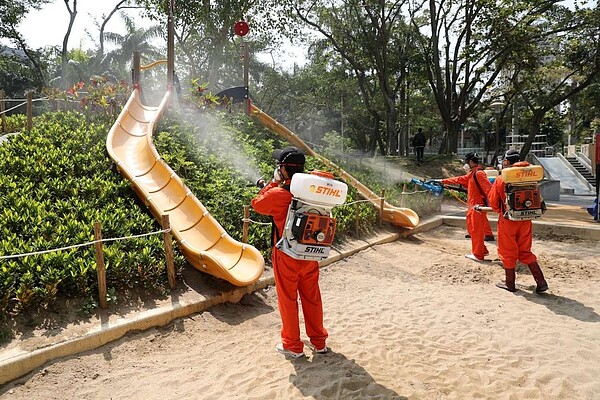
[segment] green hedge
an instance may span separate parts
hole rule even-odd
[[[115,119],[105,115],[90,116],[74,112],[51,112],[35,118],[33,130],[11,137],[0,146],[0,256],[36,252],[85,243],[93,240],[94,221],[101,221],[103,238],[117,238],[157,231],[161,228],[139,200],[130,186],[117,172],[105,149],[106,136]],[[271,156],[272,149],[288,145],[243,115],[222,114],[212,111],[183,121],[178,113],[172,112],[166,114],[154,139],[157,150],[231,236],[241,240],[243,227],[243,206],[248,204],[259,190],[251,185],[259,176],[270,177],[274,166]],[[52,304],[58,296],[84,298],[95,304],[97,289],[94,246],[86,246],[67,250],[18,258],[0,260],[0,318]],[[108,285],[112,293],[123,288],[142,287],[165,293],[167,288],[162,234],[147,237],[104,243],[104,252]],[[270,226],[250,224],[248,241],[270,259]],[[333,210],[338,222],[338,239],[354,232],[355,206],[341,206]],[[378,220],[372,204],[360,203],[361,233],[372,230]],[[309,157],[306,170],[327,168]],[[179,273],[185,264],[184,258],[176,251],[176,267]],[[19,116],[9,117],[10,125],[23,126]],[[268,223],[268,218],[252,213],[251,220]],[[354,199],[355,191],[350,187],[349,202]]]

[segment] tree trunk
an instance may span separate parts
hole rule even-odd
[[[67,31],[63,39],[61,57],[61,83],[64,90],[68,89],[67,73],[68,55],[68,43],[75,18],[77,14],[77,0],[73,0],[73,8],[70,7],[69,0],[64,0],[64,2],[70,15],[70,18]]]
[[[530,131],[520,152],[521,160],[525,160],[525,158],[530,151],[533,142],[540,131],[541,122],[543,119],[546,112],[544,109],[534,109],[532,117],[530,124]]]

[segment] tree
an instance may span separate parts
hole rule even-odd
[[[407,5],[408,1],[387,1],[367,2],[360,0],[351,0],[341,3],[324,4],[326,2],[292,1],[291,6],[296,16],[307,25],[322,35],[332,48],[343,60],[349,70],[356,79],[364,105],[370,114],[372,121],[369,150],[373,151],[377,145],[383,155],[399,147],[404,151],[405,146],[403,134],[399,145],[397,132],[398,110],[396,102],[404,88],[411,62],[411,50],[407,26],[404,22],[403,12]],[[379,129],[383,121],[385,128]],[[381,135],[382,129],[385,135]]]
[[[105,63],[109,63],[113,66],[112,71],[115,75],[123,79],[128,76],[128,70],[126,66],[132,59],[133,51],[140,51],[144,57],[151,59],[156,59],[160,57],[160,54],[150,40],[161,36],[163,32],[163,27],[156,25],[147,29],[137,27],[132,19],[123,13],[121,16],[125,23],[126,33],[122,35],[114,32],[105,32],[105,41],[116,46],[113,50],[107,52],[104,58]]]
[[[411,11],[411,20],[418,33],[418,44],[425,62],[427,76],[437,104],[444,126],[444,139],[439,153],[455,153],[457,149],[457,139],[460,128],[482,103],[489,90],[493,87],[504,67],[513,59],[518,59],[527,38],[528,29],[559,0],[535,0],[524,2],[503,1],[499,2],[491,2],[476,0],[456,0],[446,1],[424,0]]]
[[[133,5],[129,4],[134,0],[120,0],[110,12],[106,15],[102,15],[102,22],[99,26],[99,46],[98,50],[97,55],[100,60],[104,57],[105,32],[106,26],[112,18],[118,11],[126,9],[138,9],[143,7]]]
[[[190,79],[198,79],[209,84],[209,89],[217,91],[228,85],[225,77],[229,74],[239,77],[240,66],[239,55],[239,39],[235,38],[233,27],[237,21],[244,20],[251,26],[251,33],[245,40],[251,43],[254,49],[263,49],[265,44],[275,41],[272,30],[285,28],[284,19],[279,12],[280,8],[277,0],[236,0],[220,1],[188,0],[175,2],[175,37],[182,57],[178,64],[188,69]],[[149,17],[165,26],[169,8],[169,2],[161,0],[139,0],[144,6]]]
[[[600,81],[600,10],[596,8],[571,10],[561,6],[555,6],[552,13],[548,13],[539,19],[536,29],[532,31],[527,42],[527,57],[514,60],[514,68],[511,78],[511,84],[517,94],[524,102],[531,113],[528,136],[521,150],[521,157],[525,157],[529,152],[532,144],[539,133],[546,114],[567,100],[573,98],[589,86]]]
[[[18,30],[18,26],[25,16],[31,10],[39,10],[45,4],[49,3],[52,0],[0,0],[0,38],[8,39],[13,45],[16,45],[17,49],[22,51],[33,66],[35,73],[35,83],[38,87],[42,85],[44,81],[44,69],[37,53],[28,47],[25,40]]]
[[[69,0],[63,0],[68,11],[70,16],[68,25],[67,30],[63,39],[61,54],[61,81],[63,89],[67,89],[69,85],[67,78],[68,49],[68,43],[73,24],[77,15],[77,0],[73,0],[72,7]]]

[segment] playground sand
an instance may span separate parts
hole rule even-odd
[[[223,304],[160,328],[145,330],[88,352],[52,362],[0,388],[1,399],[305,399],[600,399],[600,247],[596,242],[567,237],[534,238],[534,248],[551,288],[547,294],[535,295],[533,279],[524,266],[517,267],[518,292],[514,294],[493,287],[505,275],[498,260],[480,264],[464,258],[470,246],[463,229],[443,226],[405,240],[376,246],[322,269],[321,282],[331,354],[314,356],[307,347],[307,358],[290,361],[275,352],[280,326],[274,287],[245,296],[238,304]],[[491,255],[496,255],[496,244],[488,244]]]

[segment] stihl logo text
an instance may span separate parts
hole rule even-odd
[[[321,194],[333,197],[341,197],[341,191],[338,189],[334,189],[324,186],[316,186],[313,191],[317,194]],[[311,189],[313,189],[312,186]]]
[[[324,250],[326,250],[322,247],[308,247],[308,245],[305,249],[306,254],[307,253],[311,253],[324,254]]]
[[[532,178],[536,177],[536,173],[535,170],[525,170],[517,172],[516,177],[517,178],[519,179],[524,178]]]

